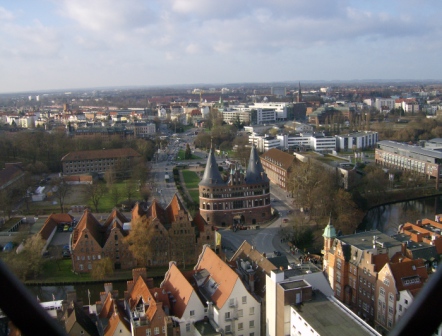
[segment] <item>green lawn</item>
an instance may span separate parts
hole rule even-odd
[[[192,200],[195,204],[199,205],[199,190],[188,190],[189,195],[191,196]]]
[[[178,153],[177,152],[177,156],[176,159],[179,160],[185,160],[185,150],[180,149]],[[192,154],[190,159],[192,160],[201,159],[201,157],[196,156],[193,154]]]
[[[187,188],[190,189],[198,188],[198,185],[200,181],[200,179],[196,172],[188,170],[183,170],[182,172],[184,180],[185,183]]]

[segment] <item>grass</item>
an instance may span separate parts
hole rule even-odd
[[[183,170],[182,173],[187,189],[191,189],[198,188],[198,183],[199,185],[200,180],[199,176],[193,171],[187,170]]]
[[[188,192],[191,197],[193,202],[198,205],[199,203],[199,190],[188,190]]]
[[[176,159],[179,160],[187,160],[189,159],[185,159],[185,150],[180,149],[178,153],[177,154]],[[193,154],[191,154],[191,156],[190,160],[202,159],[201,158],[201,157],[196,156]]]
[[[52,260],[48,260],[44,265],[44,267],[40,277],[34,280],[27,281],[28,284],[37,283],[74,283],[95,281],[89,273],[81,273],[75,274],[72,270],[72,263],[71,259],[63,259],[58,261]],[[112,274],[99,282],[117,280],[127,280],[132,278],[132,270],[117,270]],[[153,268],[148,268],[148,273],[150,277],[164,277],[164,275],[167,271],[169,267],[157,267]]]

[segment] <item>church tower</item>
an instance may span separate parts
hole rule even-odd
[[[327,225],[324,230],[323,236],[324,238],[324,248],[322,252],[324,256],[323,269],[327,274],[328,271],[328,266],[329,262],[328,257],[333,245],[334,238],[336,238],[336,230],[332,224],[331,219],[331,215],[330,213],[329,221]]]
[[[302,102],[302,93],[301,89],[300,82],[298,82],[298,94],[297,101],[298,103]]]

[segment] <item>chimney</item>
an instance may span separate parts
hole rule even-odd
[[[144,276],[142,277],[147,278],[147,269],[145,268],[137,268],[132,270],[132,274],[134,283],[135,283],[139,276]]]

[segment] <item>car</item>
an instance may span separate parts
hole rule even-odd
[[[68,231],[70,226],[66,224],[65,226],[64,224],[63,231],[66,232]]]
[[[70,258],[71,256],[70,252],[66,250],[65,249],[62,253],[63,258]]]
[[[64,250],[68,250],[69,251],[70,250],[69,245],[64,245],[62,249]]]
[[[282,256],[282,253],[279,251],[275,251],[273,252],[275,256]]]
[[[287,223],[288,221],[287,217],[286,219],[285,217],[282,221],[283,223]]]

